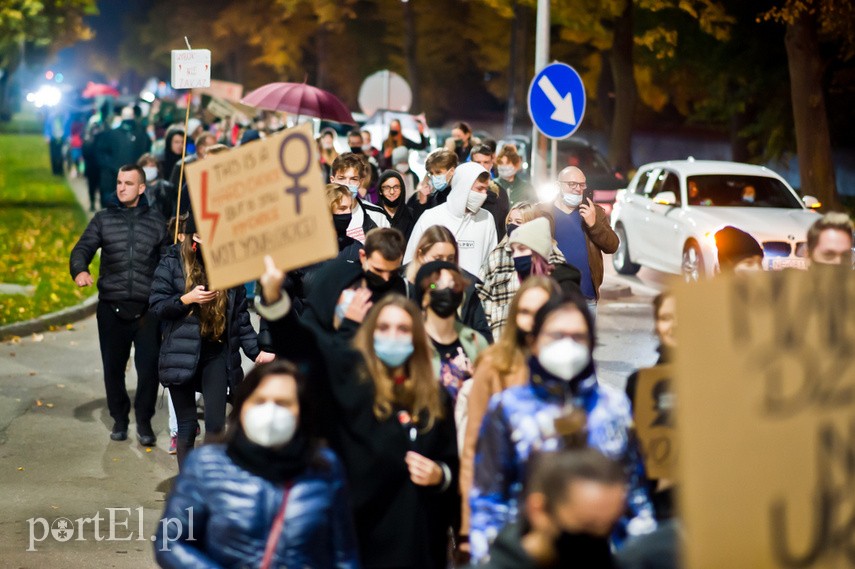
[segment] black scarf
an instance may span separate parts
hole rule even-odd
[[[298,430],[291,442],[281,447],[275,448],[270,448],[259,445],[249,440],[246,436],[242,428],[238,428],[234,436],[227,445],[226,453],[238,466],[273,483],[280,483],[291,480],[305,471],[310,461],[310,447],[309,440]]]

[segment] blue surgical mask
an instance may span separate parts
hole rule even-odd
[[[430,175],[431,184],[433,188],[434,192],[441,191],[447,187],[448,182],[444,173],[439,175]]]
[[[409,358],[414,350],[412,341],[412,337],[391,338],[386,336],[374,335],[374,350],[378,358],[388,367],[393,368],[403,365]]]
[[[348,184],[347,186],[352,195],[354,199],[357,195],[359,187],[359,184],[352,185]]]
[[[755,199],[755,197],[753,196],[745,196],[744,198],[743,196],[743,201],[747,203],[754,203]]]

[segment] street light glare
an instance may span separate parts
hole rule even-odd
[[[61,91],[57,87],[50,85],[44,85],[35,92],[28,93],[27,98],[26,96],[27,101],[33,103],[36,108],[51,107],[58,105],[61,99],[62,95]]]

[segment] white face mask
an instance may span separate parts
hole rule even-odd
[[[568,207],[575,208],[579,206],[582,202],[583,196],[580,194],[570,194],[562,193],[563,201]]]
[[[478,212],[487,198],[487,194],[470,190],[469,194],[467,198],[467,208],[470,212],[474,214]]]
[[[159,174],[157,166],[146,166],[142,168],[146,177],[146,181],[149,182],[156,180]]]
[[[270,448],[286,444],[292,440],[297,427],[297,421],[295,415],[289,410],[272,402],[268,402],[261,405],[255,405],[246,412],[242,423],[244,432],[249,440],[261,446]]]
[[[497,166],[498,173],[501,178],[508,179],[514,176],[516,172],[516,168],[512,165],[508,165],[506,166]]]
[[[409,165],[406,163],[395,164],[395,170],[396,170],[401,173],[405,173],[409,172]]]
[[[545,370],[564,381],[569,381],[585,369],[590,360],[590,354],[587,348],[569,338],[565,338],[553,342],[541,349],[537,357],[538,361]]]

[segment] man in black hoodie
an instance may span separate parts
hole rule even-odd
[[[610,549],[609,534],[624,510],[626,497],[624,466],[590,448],[546,453],[534,457],[519,522],[505,527],[497,537],[490,548],[490,560],[479,569],[548,569],[553,568],[614,569],[616,564]]]
[[[357,327],[363,315],[355,318],[347,311],[356,296],[363,298],[359,304],[367,309],[371,303],[375,303],[387,294],[396,293],[406,296],[406,284],[400,273],[406,242],[400,231],[392,228],[376,228],[367,233],[363,249],[358,252],[359,262],[342,259],[333,260],[317,273],[307,299],[302,317],[327,331],[339,330]]]

